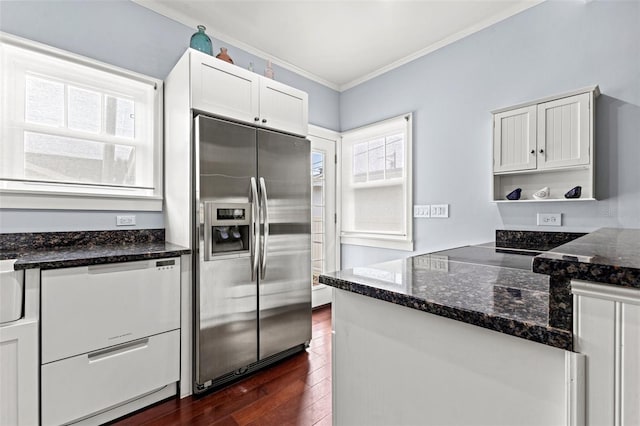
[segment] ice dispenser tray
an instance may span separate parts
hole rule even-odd
[[[243,204],[235,204],[210,202],[205,204],[206,207],[205,228],[206,235],[205,242],[210,249],[211,256],[222,254],[249,252],[251,217],[251,204],[247,203]]]

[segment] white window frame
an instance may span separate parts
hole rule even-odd
[[[338,180],[339,198],[340,202],[338,208],[340,219],[340,244],[346,244],[383,248],[400,250],[413,251],[414,247],[413,240],[413,226],[412,207],[413,203],[412,192],[413,181],[412,162],[412,113],[407,113],[395,117],[341,133],[342,138],[338,149],[339,167]],[[380,134],[388,133],[390,128],[398,128],[400,122],[405,127],[404,168],[404,193],[405,205],[404,224],[405,232],[400,234],[387,234],[367,232],[356,232],[345,230],[344,225],[342,209],[345,204],[344,199],[345,195],[343,177],[345,162],[352,161],[352,157],[346,158],[344,146],[349,143],[354,144],[357,140],[368,139]],[[358,185],[371,186],[369,181]]]
[[[162,139],[163,117],[163,81],[39,43],[0,32],[0,46],[2,78],[2,98],[0,102],[0,123],[3,127],[0,142],[4,144],[16,139],[16,132],[41,130],[46,134],[58,135],[64,137],[77,137],[72,130],[61,128],[46,129],[42,126],[24,122],[24,83],[26,74],[57,80],[64,72],[63,66],[53,72],[46,69],[47,61],[68,63],[71,72],[64,75],[64,83],[82,88],[96,87],[101,93],[117,95],[121,93],[134,99],[136,103],[136,118],[139,113],[138,102],[143,102],[147,107],[142,120],[136,120],[136,140],[130,143],[125,140],[101,135],[81,138],[98,142],[136,146],[136,167],[151,169],[148,174],[152,181],[143,187],[33,181],[26,179],[0,179],[0,208],[89,210],[124,210],[161,211],[163,200],[163,148]],[[148,123],[143,127],[139,127],[138,121]],[[6,57],[16,58],[10,61]]]

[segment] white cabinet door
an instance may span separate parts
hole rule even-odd
[[[259,84],[260,76],[254,73],[205,54],[195,51],[191,51],[191,60],[192,108],[204,112],[245,122],[253,123],[259,121]]]
[[[574,296],[574,327],[575,337],[574,350],[586,356],[586,412],[587,426],[611,425],[628,426],[640,426],[640,290],[574,280],[571,285]]]
[[[38,421],[38,324],[36,320],[21,320],[8,325],[0,327],[0,425],[35,425]]]
[[[536,116],[537,110],[535,105],[522,108],[498,113],[494,114],[494,172],[506,172],[510,171],[536,169]]]
[[[42,425],[57,425],[75,421],[88,415],[97,413],[107,408],[112,408],[161,388],[179,379],[179,346],[180,338],[179,329],[91,353],[79,355],[47,364],[42,366]]]
[[[538,136],[537,140],[538,160],[538,169],[544,169],[586,165],[590,162],[589,146],[590,134],[590,123],[589,104],[590,94],[586,93],[539,104],[537,108],[538,120]]]
[[[264,127],[272,128],[299,135],[307,135],[308,131],[308,95],[304,92],[275,81],[265,78],[261,78],[260,83],[260,124]]]
[[[47,270],[42,272],[41,308],[42,346],[42,364],[57,360],[134,340],[180,327],[180,258],[171,258]]]

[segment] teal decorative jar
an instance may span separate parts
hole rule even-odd
[[[205,33],[206,27],[202,25],[197,26],[198,31],[191,36],[190,47],[210,55],[212,55],[212,44],[211,40],[207,34]]]

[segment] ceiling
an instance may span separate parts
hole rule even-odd
[[[537,4],[543,0],[350,0],[346,1],[316,0],[279,1],[263,0],[133,0],[139,4],[191,27],[201,24],[207,26],[207,33],[216,38],[310,78],[336,90],[344,90],[421,56]]]

